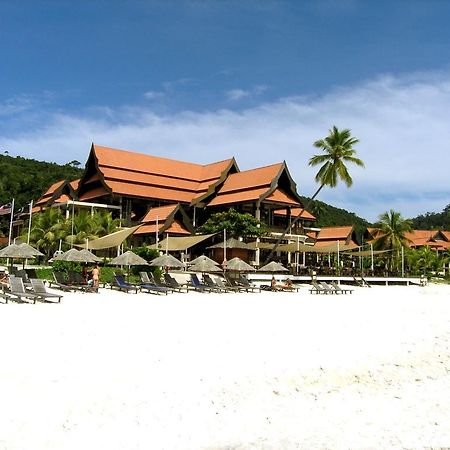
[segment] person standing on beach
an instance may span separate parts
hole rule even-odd
[[[98,292],[99,285],[100,269],[98,265],[96,265],[92,271],[93,288],[95,292]]]

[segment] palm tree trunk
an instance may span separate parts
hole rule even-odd
[[[292,223],[288,224],[288,225],[282,234],[277,240],[270,252],[270,253],[261,266],[268,264],[276,251],[280,243],[285,237],[291,227],[295,225],[300,219],[304,211],[307,210],[313,201],[317,196],[325,185],[326,184],[322,184],[308,201],[304,207],[301,210]]]

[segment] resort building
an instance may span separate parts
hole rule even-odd
[[[285,162],[241,172],[234,158],[208,164],[195,164],[92,144],[83,175],[80,179],[72,182],[63,181],[53,184],[36,203],[35,210],[44,209],[53,205],[66,206],[67,211],[72,207],[105,207],[115,209],[124,226],[142,225],[134,234],[137,243],[153,243],[167,233],[180,236],[191,234],[209,218],[211,214],[233,208],[240,212],[249,213],[269,226],[275,238],[292,220],[303,206],[290,173]],[[300,222],[292,229],[289,238],[300,236],[302,242],[307,238],[303,227],[314,223],[315,217],[305,211]]]
[[[351,249],[357,248],[358,246],[356,234],[353,226],[337,226],[335,227],[327,227],[321,228],[315,237],[315,245],[318,247],[326,247],[331,245],[335,245],[338,241],[342,248]]]
[[[405,236],[409,241],[409,246],[412,248],[428,247],[433,250],[438,251],[444,251],[450,248],[450,231],[432,230],[413,230],[412,232],[408,232]]]

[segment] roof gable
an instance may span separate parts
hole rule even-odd
[[[190,163],[133,152],[125,150],[120,150],[92,144],[91,152],[86,167],[85,174],[80,183],[80,196],[85,197],[91,197],[90,192],[99,192],[151,199],[189,203],[198,197],[214,191],[213,186],[220,180],[225,178],[228,171],[234,167],[238,171],[234,158],[205,165]],[[99,190],[100,185],[105,189]]]

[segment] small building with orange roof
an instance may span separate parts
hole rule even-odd
[[[351,248],[357,248],[358,246],[356,235],[354,227],[350,225],[351,226],[345,226],[327,227],[321,228],[316,237],[315,247],[325,247],[333,244],[339,241],[339,244],[347,246]]]
[[[138,238],[136,243],[147,241],[154,237],[155,239],[164,233],[170,233],[171,236],[184,236],[193,234],[194,230],[192,224],[180,204],[172,204],[164,206],[151,208],[150,209],[141,221],[142,225],[135,231],[134,235]]]

